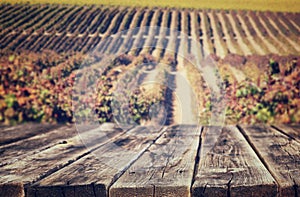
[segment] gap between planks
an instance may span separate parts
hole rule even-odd
[[[261,162],[267,169],[269,173],[271,173],[272,177],[276,179],[277,185],[283,185],[278,177],[278,171],[271,165],[267,163],[269,162],[262,154],[262,150],[257,148],[256,142],[251,139],[251,134],[249,138],[249,133],[245,133],[244,128],[245,127],[239,126],[237,128],[233,126],[233,130],[238,128],[239,133],[241,133],[245,139],[246,143],[246,147],[249,143],[252,149],[258,157]],[[189,187],[190,195],[194,195],[192,186],[195,184],[196,174],[200,164],[205,157],[201,157],[199,162],[199,157],[201,154],[202,149],[205,143],[202,144],[203,140],[205,141],[206,136],[202,136],[204,130],[202,129],[199,136],[199,142],[197,148],[193,169],[192,177],[191,182]],[[144,151],[133,160],[120,173],[113,177],[111,182],[108,187],[108,191],[110,191],[111,187],[122,178],[127,171],[141,159],[146,152],[145,151],[149,150],[160,138],[167,129],[167,126],[165,129]],[[292,185],[284,186],[278,189],[279,194],[283,196],[287,194],[293,194],[297,197],[299,190],[297,183],[294,179]],[[296,141],[284,132],[277,129],[277,125],[272,127],[262,127],[266,130],[270,130],[271,133],[276,133],[273,135],[279,136],[283,140],[287,140],[288,136],[293,141],[299,145]],[[224,191],[224,196],[232,195],[230,187],[232,186],[233,176],[230,176],[225,187],[228,187]],[[72,162],[72,164],[70,163],[51,173],[50,176],[64,170],[88,155],[83,155],[83,156]],[[98,190],[97,184],[91,183],[91,189],[95,195]],[[160,189],[154,185],[152,192],[156,193]],[[77,185],[80,191],[85,191],[85,188],[81,188],[84,186]],[[39,182],[50,177],[46,174]],[[299,172],[299,169],[293,169],[295,173]],[[274,191],[274,186],[270,185],[271,190]],[[204,189],[207,189],[207,185],[205,185]],[[51,188],[55,190],[54,186]],[[284,131],[288,131],[285,128]],[[63,190],[60,187],[59,190]],[[295,129],[292,130],[295,131]]]

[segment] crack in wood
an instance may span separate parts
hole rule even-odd
[[[163,168],[162,175],[161,173],[161,178],[164,178],[164,175],[167,167],[169,163],[170,159],[173,155],[175,151],[176,147],[174,147],[174,148],[170,154],[167,154],[167,159],[166,163]],[[177,139],[176,141],[175,139],[175,145],[176,143]]]
[[[153,197],[156,197],[156,189],[155,184],[152,184],[153,188]]]
[[[208,183],[206,183],[203,188],[200,194],[200,197],[204,197],[206,195],[204,195],[207,187],[208,185]]]
[[[195,158],[195,162],[193,171],[193,175],[191,183],[190,192],[190,193],[192,197],[193,189],[192,187],[195,181],[196,175],[198,170],[200,159],[200,154],[202,142],[202,136],[204,127],[199,128],[201,129],[199,137],[199,143],[197,148],[197,152]]]
[[[90,184],[92,185],[93,191],[94,196],[97,197],[96,193],[95,184],[95,183]],[[109,194],[109,192],[107,192],[107,197]],[[75,188],[75,187],[74,186],[74,188]]]
[[[295,195],[293,196],[298,197],[298,186],[294,178],[295,177],[292,177],[290,170],[287,164],[286,163],[286,167],[288,170],[288,174],[290,178],[293,182],[294,183],[293,187],[295,194]]]
[[[234,175],[231,171],[231,177],[227,184],[227,197],[230,197],[231,195],[231,183],[233,179]]]

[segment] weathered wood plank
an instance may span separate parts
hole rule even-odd
[[[87,197],[92,196],[105,196],[109,187],[133,162],[137,160],[142,153],[164,132],[164,129],[159,131],[144,127],[135,127],[118,138],[112,140],[99,148],[92,153],[85,156],[68,166],[58,171],[27,188],[27,195],[36,197],[41,196],[72,196],[76,194],[75,196],[83,196]]]
[[[260,158],[265,164],[276,180],[279,185],[279,190],[280,196],[297,196],[300,192],[299,186],[300,182],[300,144],[275,129],[265,125],[257,125],[255,126],[241,126],[241,130],[256,151]]]
[[[200,160],[195,177],[195,181],[192,187],[192,192],[193,196],[211,196],[215,197],[222,196],[276,196],[277,190],[276,184],[270,173],[268,171],[260,161],[256,154],[236,127],[232,126],[228,126],[224,127],[205,127],[202,133],[201,138]],[[219,136],[213,135],[220,132]],[[213,140],[217,137],[217,141]]]
[[[287,135],[293,139],[299,142],[300,142],[300,125],[289,125],[277,124],[275,125],[274,126],[274,127]]]
[[[66,139],[74,136],[78,134],[76,130],[75,126],[62,126],[62,127],[52,130],[46,133],[44,133],[9,144],[0,147],[0,157],[2,158],[0,161],[0,166],[6,165],[17,161],[23,159],[23,158],[34,154],[51,147],[60,143],[67,143]]]
[[[67,139],[79,134],[77,130],[80,126],[81,132],[83,132],[99,127],[99,125],[89,125],[79,126],[78,124],[76,129],[75,125],[64,125],[66,126],[61,125],[61,127],[51,130],[48,132],[28,138],[12,143],[6,145],[0,146],[0,156],[1,158],[0,163],[0,167],[5,165],[10,164],[29,156],[52,147],[59,144],[67,143]]]
[[[53,129],[57,128],[62,125],[43,124],[25,123],[27,124],[23,124],[15,126],[0,128],[0,145],[11,143],[24,139],[43,133],[47,132]]]
[[[121,135],[124,131],[120,129],[109,130],[105,130],[100,127],[95,129],[84,132],[79,136],[78,135],[68,139],[66,139],[65,143],[60,143],[53,146],[47,149],[41,151],[37,153],[24,158],[11,164],[6,165],[1,167],[0,176],[0,183],[6,183],[21,182],[25,184],[30,184],[48,175],[73,162],[77,160],[90,152],[91,151],[86,149],[86,144],[82,144],[82,138],[90,138],[89,147],[93,148],[97,148],[104,144],[108,141],[115,136]]]
[[[190,196],[190,189],[193,177],[195,161],[199,144],[199,139],[201,128],[194,126],[184,125],[186,126],[177,126],[169,127],[167,131],[124,173],[112,186],[109,192],[111,197],[116,197],[120,196],[124,197],[139,196]]]

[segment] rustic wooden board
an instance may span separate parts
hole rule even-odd
[[[81,129],[81,132],[83,132],[99,127],[99,125],[91,125],[79,126],[78,124],[76,129],[75,125],[65,125],[67,126],[60,125],[62,126],[44,133],[12,143],[6,145],[0,146],[0,156],[1,158],[0,163],[0,167],[5,165],[10,164],[29,156],[52,147],[59,144],[67,143],[67,139],[79,134],[77,128]],[[106,125],[106,124],[100,126],[102,127]]]
[[[111,197],[116,197],[120,196],[124,197],[139,196],[190,196],[190,189],[193,177],[194,167],[199,143],[199,139],[201,128],[194,126],[184,125],[186,126],[177,126],[169,127],[167,131],[123,174],[112,186],[109,192]]]
[[[300,143],[300,125],[288,125],[278,124],[274,126],[275,128],[284,133],[288,136],[297,141]]]
[[[0,128],[0,145],[11,143],[24,139],[43,133],[48,132],[52,129],[58,128],[58,127],[62,125],[41,124],[28,123],[19,125],[16,126]]]
[[[233,126],[228,126],[224,127],[205,127],[202,133],[201,138],[200,160],[197,171],[196,169],[195,181],[192,187],[192,195],[195,196],[270,196],[276,196],[277,189],[275,181],[271,175],[261,162],[255,153],[237,128]],[[213,135],[220,132],[219,136]],[[221,130],[221,132],[215,131],[217,130]],[[214,141],[216,137],[218,141]]]
[[[239,126],[239,129],[233,126],[219,127],[205,127],[201,134],[199,129],[195,131],[194,126],[183,125],[170,127],[159,131],[145,127],[127,128],[119,128],[113,124],[104,124],[91,126],[76,126],[81,132],[79,137],[74,126],[58,126],[43,130],[39,133],[26,135],[16,140],[0,146],[0,196],[24,196],[24,183],[26,196],[94,196],[114,196],[247,196],[298,196],[300,180],[300,150],[299,133],[300,129],[299,125],[249,126]],[[15,127],[0,127],[0,133],[14,132],[14,129],[21,131],[22,126]],[[198,151],[200,137],[200,154]],[[86,149],[87,145],[92,151]]]
[[[27,195],[30,196],[73,196],[75,191],[76,196],[83,196],[87,197],[92,196],[105,196],[110,185],[135,161],[139,158],[142,153],[164,132],[164,129],[157,131],[150,128],[142,127],[135,127],[123,135],[113,139],[110,142],[112,143],[107,143],[96,150],[92,153],[85,156],[68,166],[45,178],[33,185],[27,188]]]
[[[21,182],[25,184],[30,184],[41,179],[46,176],[75,161],[82,157],[90,152],[82,142],[80,138],[86,138],[90,137],[90,143],[91,147],[97,148],[104,144],[108,141],[115,136],[121,135],[124,131],[117,129],[109,130],[105,130],[100,127],[99,128],[90,130],[86,132],[84,132],[79,136],[75,136],[65,140],[65,143],[60,143],[53,146],[47,149],[41,151],[37,153],[24,158],[11,164],[6,165],[1,167],[0,176],[0,181],[2,184],[6,183]]]
[[[51,147],[60,143],[67,143],[66,139],[74,136],[78,134],[75,127],[73,126],[63,126],[45,133],[28,138],[9,144],[0,147],[0,157],[2,158],[0,161],[0,167],[4,165],[12,163],[22,159],[25,157],[29,156]]]
[[[258,125],[256,126],[241,126],[241,130],[244,134],[252,146],[274,177],[279,185],[280,196],[297,196],[300,192],[299,186],[300,182],[300,144],[294,140],[276,130],[276,129],[263,125]]]

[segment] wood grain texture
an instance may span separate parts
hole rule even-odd
[[[0,145],[2,145],[15,142],[19,140],[25,139],[42,133],[48,132],[52,129],[54,129],[60,127],[61,125],[41,124],[27,123],[25,124],[18,125],[16,126],[6,127],[0,128]]]
[[[281,124],[278,124],[274,125],[275,128],[284,133],[293,139],[299,142],[300,144],[300,125],[287,125]]]
[[[271,127],[264,125],[259,125],[255,126],[241,126],[241,130],[244,134],[262,160],[274,177],[279,185],[279,192],[280,196],[297,196],[300,192],[299,188],[300,180],[300,144],[294,140],[283,134]]]
[[[23,184],[21,183],[5,184],[1,184],[0,182],[0,197],[23,197],[25,196]]]
[[[92,154],[88,154],[77,161],[40,181],[28,188],[28,196],[46,196],[44,195],[53,196],[73,196],[75,191],[76,196],[105,196],[111,184],[120,177],[132,163],[137,160],[140,156],[165,130],[158,131],[150,128],[138,126],[130,130],[123,135],[113,139],[93,152]]]
[[[28,138],[12,143],[5,145],[0,147],[0,157],[2,158],[0,161],[0,167],[5,165],[10,164],[22,159],[27,156],[35,154],[52,146],[62,143],[66,143],[66,139],[67,139],[74,136],[78,134],[75,127],[73,126],[62,126],[60,128]]]
[[[86,144],[82,144],[81,138],[86,138],[90,137],[90,147],[98,147],[104,144],[114,136],[120,134],[120,130],[116,129],[110,131],[102,130],[100,126],[99,128],[87,131],[83,133],[79,136],[78,135],[65,140],[65,143],[60,143],[53,146],[47,149],[41,151],[35,154],[29,156],[10,164],[1,167],[0,176],[0,183],[6,183],[21,182],[25,184],[30,184],[41,179],[46,176],[75,161],[81,157],[91,152],[86,148]]]
[[[235,126],[227,126],[225,127],[205,127],[201,136],[201,142],[200,161],[196,172],[195,181],[192,187],[192,192],[193,196],[272,196],[276,196],[277,188],[274,180],[271,175],[263,165],[253,150]],[[219,136],[213,135],[220,132]],[[214,131],[216,130],[221,130],[221,132]],[[214,141],[216,137],[218,141]]]
[[[169,127],[167,131],[124,173],[111,187],[109,196],[114,197],[122,196],[123,197],[139,196],[143,197],[150,196],[190,196],[190,189],[193,177],[194,168],[199,142],[200,128],[196,126],[189,126],[175,126]]]
[[[73,196],[84,197],[107,196],[156,196],[279,196],[299,196],[300,172],[300,158],[299,125],[280,125],[268,126],[264,125],[246,126],[206,127],[202,130],[191,125],[178,125],[166,127],[159,131],[151,127],[119,128],[116,124],[106,123],[102,125],[84,125],[51,127],[35,134],[29,134],[7,144],[0,145],[0,196],[32,196],[36,197],[43,196]],[[0,132],[6,133],[10,132],[14,133],[15,129],[21,131],[22,126],[12,127],[0,127]],[[36,132],[43,127],[37,127]]]

